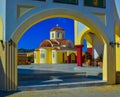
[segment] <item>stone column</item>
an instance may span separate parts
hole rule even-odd
[[[82,66],[82,49],[83,45],[76,45],[77,53],[77,66],[83,67]]]
[[[69,56],[71,55],[67,56],[67,62],[68,64],[71,63],[71,56]]]
[[[116,56],[115,58],[116,54],[115,55],[116,50],[115,52],[116,47],[114,45],[112,48],[112,46],[108,44],[109,45],[104,45],[103,60],[103,80],[107,81],[107,84],[113,85],[111,84],[116,84]]]
[[[11,39],[8,43],[8,41],[6,42],[7,41],[0,42],[0,80],[1,78],[0,85],[0,90],[7,91],[12,91],[17,89],[17,46]]]

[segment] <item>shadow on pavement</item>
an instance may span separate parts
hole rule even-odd
[[[86,76],[85,72],[72,73],[64,72],[53,71],[45,70],[38,70],[22,69],[18,69],[18,85],[21,86],[25,86],[40,85],[47,85],[54,84],[67,83],[82,82],[95,81],[102,80],[102,74],[100,74],[96,76],[88,75]]]
[[[15,93],[19,92],[21,91],[0,91],[0,97],[5,97],[9,95],[9,96]]]

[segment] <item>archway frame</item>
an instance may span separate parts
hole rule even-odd
[[[35,24],[42,21],[50,18],[61,17],[68,18],[79,21],[80,22],[84,24],[88,27],[91,28],[83,33],[81,33],[79,39],[82,39],[81,35],[82,36],[83,36],[90,31],[95,33],[98,37],[99,38],[101,39],[104,44],[104,63],[102,63],[107,65],[104,65],[103,70],[103,80],[105,80],[109,83],[114,82],[115,84],[115,78],[112,82],[111,80],[111,76],[108,76],[110,72],[108,72],[108,64],[109,64],[108,62],[109,58],[108,60],[108,55],[109,47],[108,49],[109,43],[109,39],[105,31],[105,26],[102,22],[98,21],[100,20],[95,18],[97,17],[92,18],[92,15],[86,16],[86,15],[79,12],[73,11],[74,10],[64,9],[49,9],[51,10],[44,11],[34,15],[30,17],[24,21],[23,22],[17,29],[13,34],[11,38],[16,44],[17,44],[17,43],[23,34],[31,27]],[[82,42],[81,40],[79,44],[82,44]]]
[[[109,43],[109,39],[105,31],[106,31],[105,28],[105,26],[98,18],[91,14],[88,14],[88,16],[86,16],[86,13],[81,13],[73,10],[67,9],[49,9],[34,15],[30,17],[24,21],[17,27],[15,32],[12,34],[11,39],[15,42],[17,43],[23,34],[31,27],[35,24],[42,21],[50,18],[61,17],[68,18],[79,21],[80,22],[84,24],[91,29],[93,29],[91,30],[97,33],[95,34],[99,34],[100,33],[102,37],[100,38],[104,41],[102,42]]]
[[[108,49],[109,44],[104,43],[104,41],[102,39],[100,35],[101,35],[95,32],[93,32],[90,28],[86,28],[81,31],[81,33],[80,33],[79,38],[80,40],[79,41],[80,41],[80,44],[82,44],[83,43],[83,40],[84,38],[89,32],[93,32],[99,38],[100,41],[102,41],[104,45],[104,52],[103,52],[103,80],[107,81],[109,85],[109,81],[108,80],[112,79],[112,78],[110,78],[111,75],[109,75],[110,73],[112,74],[109,68],[111,68],[112,69],[110,65],[108,65],[108,60],[110,61],[109,59],[106,58],[111,58],[109,57],[109,54],[107,54],[110,51]],[[115,69],[116,69],[114,62],[113,62],[114,66],[113,66],[113,69],[114,69],[114,74],[113,75],[114,75],[114,78],[115,78],[114,81],[116,80],[116,73],[115,73]],[[115,50],[114,50],[115,48],[111,48],[109,47],[111,49],[111,51],[113,54],[115,54]],[[115,58],[114,58],[114,61],[115,61]],[[110,55],[111,56],[111,55]],[[109,66],[110,66],[110,67]],[[109,73],[109,74],[108,73]]]
[[[105,66],[103,72],[104,75],[103,80],[107,81],[108,84],[114,84],[116,83],[115,72],[114,60],[111,63],[110,59],[109,54],[111,57],[113,53],[114,55],[114,47],[113,49],[110,45],[109,47],[109,41],[110,41],[108,37],[106,32],[106,28],[104,24],[95,16],[89,13],[79,12],[73,10],[60,8],[57,8],[53,9],[45,10],[36,14],[34,14],[31,16],[22,21],[20,25],[16,28],[15,33],[14,31],[11,37],[11,41],[7,42],[5,42],[6,49],[5,50],[6,55],[4,56],[5,58],[6,64],[5,62],[6,67],[4,68],[7,68],[9,72],[7,72],[7,76],[8,78],[4,79],[7,81],[5,81],[3,89],[6,90],[16,90],[17,88],[17,60],[16,62],[17,46],[18,42],[22,35],[31,27],[35,24],[42,21],[46,19],[58,17],[70,18],[71,19],[76,20],[84,24],[88,27],[94,32],[97,34],[95,35],[99,35],[100,39],[103,41],[104,45],[104,60],[107,60],[105,61],[104,62]],[[11,73],[11,67],[15,68],[14,69]],[[110,54],[109,53],[109,51],[113,51]],[[81,45],[81,42],[79,42],[79,45]],[[78,39],[76,36],[75,39]],[[10,57],[13,55],[13,58]],[[10,61],[10,66],[9,64]],[[112,74],[111,72],[112,70]],[[8,55],[10,56],[7,56]]]

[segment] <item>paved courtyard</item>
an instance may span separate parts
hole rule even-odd
[[[75,65],[77,64],[49,64],[50,65],[43,64],[37,65],[33,64],[31,65],[19,65],[18,68],[18,82],[19,86],[23,86],[38,85],[52,85],[50,84],[58,85],[66,83],[83,82],[93,81],[97,81],[102,80],[102,74],[101,76],[102,70],[101,68],[96,68],[90,67],[92,68],[85,67],[79,68]]]
[[[107,86],[92,87],[78,88],[72,88],[68,89],[70,88],[63,89],[47,90],[38,90],[34,91],[36,90],[33,91],[29,90],[30,91],[26,91],[11,93],[13,92],[5,93],[0,93],[1,95],[0,97],[120,97],[120,85],[109,85]]]
[[[15,92],[1,92],[0,90],[0,97],[120,97],[120,85],[110,85],[98,86],[94,86],[90,85],[90,87],[72,87],[68,88],[68,87],[61,88],[57,88],[55,89],[51,87],[49,87],[49,89],[39,89],[35,87],[34,89],[30,88],[27,89],[27,91],[23,89],[24,90],[19,90],[19,89]],[[22,66],[18,66],[18,73],[21,74],[25,75],[28,74],[42,74],[47,73],[48,75],[53,74],[57,72],[59,75],[59,73],[66,77],[65,73],[66,74],[68,79],[68,75],[71,79],[75,79],[75,76],[81,76],[82,73],[83,75],[85,71],[86,72],[91,73],[89,74],[95,76],[103,71],[102,70],[102,69],[97,67],[93,68],[94,67],[87,67],[77,68],[76,64],[67,64],[49,65],[37,65],[31,64],[33,65],[27,65],[29,66],[24,65]],[[57,79],[53,79],[52,82],[57,81],[57,82],[61,80]],[[74,75],[74,77],[71,76],[71,74]],[[55,76],[57,75],[53,75],[51,76]],[[23,82],[26,80],[24,78],[24,80]],[[29,81],[27,80],[28,82],[26,83],[29,83]],[[87,73],[87,76],[89,76]],[[79,78],[78,80],[80,80]],[[25,84],[21,84],[23,85]],[[42,75],[41,76],[42,78]]]
[[[99,86],[106,85],[106,81],[103,81],[102,78],[102,69],[98,67],[88,67],[82,66],[84,67],[79,67],[75,64],[43,64],[35,65],[37,64],[32,64],[30,65],[19,65],[18,68],[18,91],[39,90],[47,90],[54,89],[69,88],[82,87],[95,86]]]

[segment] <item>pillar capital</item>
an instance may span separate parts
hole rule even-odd
[[[76,48],[81,48],[85,45],[81,44],[79,45],[75,45]]]

